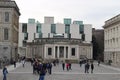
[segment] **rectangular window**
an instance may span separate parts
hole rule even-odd
[[[75,48],[72,48],[72,52],[71,50],[72,54],[70,55],[75,56]]]
[[[9,33],[7,28],[5,28],[4,31],[4,40],[8,40],[8,37]]]
[[[52,55],[52,48],[48,48],[48,55]]]
[[[41,24],[37,24],[36,29],[37,34],[38,33],[42,33],[41,26]]]
[[[9,22],[9,12],[5,12],[5,22]]]
[[[82,34],[84,33],[84,25],[79,25],[79,33]]]
[[[28,24],[24,23],[22,25],[22,32],[27,33],[27,25]]]
[[[28,40],[28,33],[24,33],[24,40]]]
[[[51,33],[56,33],[56,25],[55,24],[51,24]]]
[[[70,26],[71,25],[67,24],[65,26],[65,33],[69,33],[68,34],[70,33]]]
[[[67,18],[64,19],[64,24],[71,24],[71,19]]]

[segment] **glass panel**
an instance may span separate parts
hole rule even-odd
[[[72,48],[72,56],[75,56],[75,48]]]
[[[28,23],[34,24],[35,23],[35,19],[28,19]]]
[[[80,34],[84,33],[84,25],[79,25],[79,32]]]
[[[22,25],[22,32],[27,33],[27,25],[28,24],[24,23]]]
[[[28,40],[28,33],[24,33],[24,40]]]
[[[52,55],[52,48],[48,48],[48,55]]]
[[[41,31],[42,27],[41,29],[41,24],[37,24],[36,29],[37,34],[38,33],[42,33],[42,29]]]
[[[64,18],[64,24],[71,24],[71,19],[66,18],[65,20]]]
[[[70,25],[65,25],[65,33],[70,33]]]
[[[51,24],[51,33],[56,33],[56,25],[55,24]]]

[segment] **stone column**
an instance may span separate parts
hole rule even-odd
[[[78,47],[77,45],[76,50],[77,59],[79,59],[79,45]]]
[[[59,60],[59,46],[57,46],[57,57]]]
[[[44,60],[46,57],[46,52],[48,52],[46,48],[46,44],[44,47]]]
[[[64,46],[64,59],[66,59],[66,46]]]
[[[55,50],[55,46],[53,46],[53,58],[55,58],[55,53],[56,55]]]
[[[71,49],[69,45],[68,48],[68,59],[70,59]]]

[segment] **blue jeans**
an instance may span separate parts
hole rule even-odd
[[[5,74],[3,77],[3,80],[7,80],[7,76]]]
[[[44,80],[44,75],[41,75],[39,79],[40,80]]]

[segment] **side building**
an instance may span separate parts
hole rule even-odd
[[[19,24],[19,20],[20,12],[18,7],[15,1],[7,0],[0,0],[0,60],[6,60],[7,62],[13,59],[17,59],[18,53],[17,55],[18,51],[18,38]]]
[[[119,36],[120,32],[120,14],[116,16],[106,21],[105,20],[105,25],[103,26],[104,30],[104,37],[105,35],[104,40],[104,44],[105,42],[104,49],[104,61],[107,63],[111,63],[111,65],[118,66],[120,66],[120,34]]]
[[[73,21],[73,24],[72,21],[70,18],[65,18],[64,20],[64,24],[60,23],[54,23],[54,17],[45,17],[44,19],[44,23],[35,22],[35,19],[30,19],[29,18],[28,23],[20,23],[19,28],[19,53],[21,56],[25,56],[28,58],[32,58],[39,57],[43,59],[72,59],[77,60],[81,58],[85,58],[92,59],[92,42],[91,44],[92,38],[92,25],[90,24],[83,24],[83,21]]]
[[[93,28],[92,31],[92,36],[93,50],[93,59],[98,60],[99,60],[103,61],[104,59],[104,29],[97,29]]]

